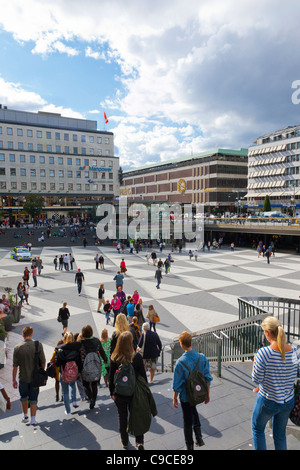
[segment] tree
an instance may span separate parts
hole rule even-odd
[[[267,212],[271,211],[271,205],[269,195],[266,195],[265,198],[263,206],[263,212]]]
[[[26,201],[23,207],[24,211],[28,214],[33,218],[40,215],[44,207],[44,200],[42,196],[39,196],[35,194],[31,194],[33,195],[26,195],[25,198]]]

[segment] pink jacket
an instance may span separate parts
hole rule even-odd
[[[112,300],[110,305],[113,310],[116,310],[120,308],[121,307],[121,303],[120,299],[117,298],[116,300],[114,299]]]

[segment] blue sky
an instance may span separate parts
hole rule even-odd
[[[103,112],[109,116],[109,123],[105,128],[115,134],[115,151],[124,169],[202,152],[216,147],[229,148],[248,147],[259,136],[286,126],[300,123],[300,105],[292,103],[292,83],[300,78],[298,55],[300,38],[298,22],[300,7],[298,0],[290,0],[287,4],[277,0],[225,0],[189,0],[188,7],[180,0],[130,0],[126,2],[119,0],[25,0],[0,1],[0,102],[11,108],[32,111],[44,110],[59,112],[63,115],[97,120],[99,129],[104,129]]]

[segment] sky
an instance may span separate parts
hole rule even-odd
[[[299,60],[300,42],[300,2],[293,0],[285,2],[274,0],[190,0],[186,2],[179,0],[54,0],[0,0],[0,103],[14,109],[36,112],[41,110],[61,113],[61,115],[96,120],[98,129],[114,132],[115,154],[124,170],[148,164],[186,156],[217,148],[247,148],[260,136],[287,126],[300,125],[300,64]],[[104,111],[109,119],[108,125],[104,121]]]

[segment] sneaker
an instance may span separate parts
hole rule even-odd
[[[145,450],[144,447],[144,445],[142,444],[138,444],[137,446],[137,450],[140,451]]]
[[[80,406],[75,402],[73,403],[72,404],[72,405],[74,408],[78,408]]]
[[[24,416],[22,420],[22,423],[28,423],[29,421],[29,417],[28,416]]]

